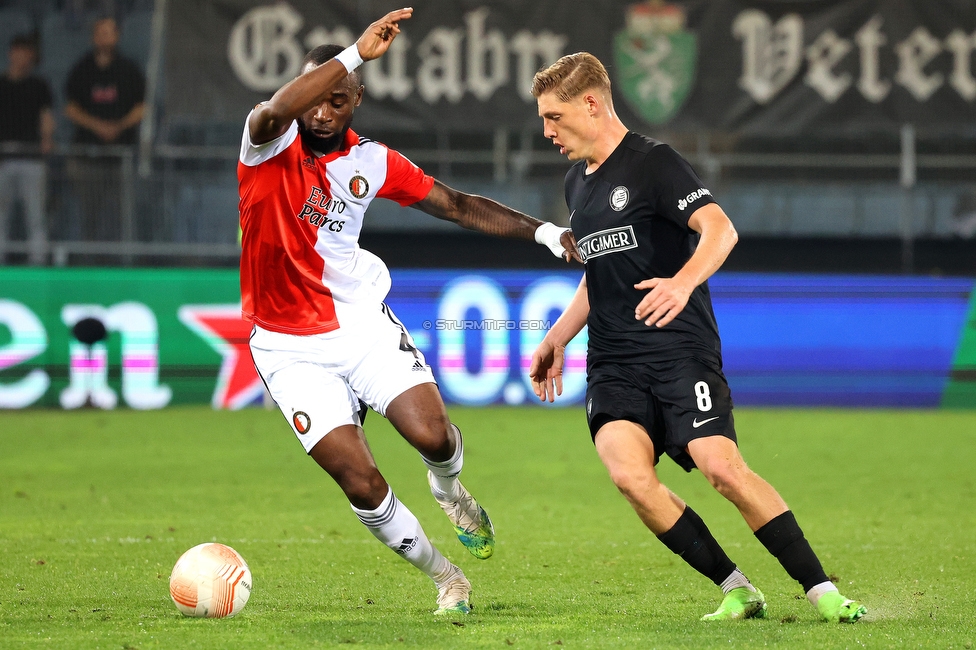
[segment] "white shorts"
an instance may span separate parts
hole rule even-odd
[[[250,339],[250,347],[256,369],[307,453],[329,432],[342,425],[361,425],[360,411],[363,403],[384,416],[390,403],[403,392],[420,384],[434,382],[433,373],[405,328],[384,303],[367,307],[342,307],[339,330],[322,334],[301,336],[278,333],[255,326]]]

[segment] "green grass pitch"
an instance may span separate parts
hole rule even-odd
[[[450,621],[432,617],[435,593],[432,583],[380,544],[359,524],[335,484],[305,456],[279,414],[258,409],[231,413],[186,407],[156,412],[6,412],[0,421],[0,648],[276,648],[345,647],[501,648],[914,647],[969,648],[976,640],[976,413],[739,409],[737,423],[745,459],[783,493],[823,562],[846,594],[864,601],[869,617],[853,627],[820,623],[796,585],[761,547],[735,511],[697,473],[685,474],[665,458],[659,468],[664,481],[696,508],[732,557],[768,597],[770,619],[716,624],[697,621],[720,601],[720,591],[667,551],[641,524],[610,483],[590,444],[580,409],[450,409],[466,436],[465,484],[490,511],[499,540],[494,558],[481,562],[466,554],[430,496],[420,460],[383,419],[371,413],[365,428],[381,469],[442,551],[463,567],[474,586],[472,616]],[[187,619],[180,615],[168,597],[168,574],[181,552],[210,539],[230,544],[249,561],[255,584],[249,604],[235,619]]]

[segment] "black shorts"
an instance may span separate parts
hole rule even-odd
[[[607,423],[618,420],[631,421],[644,427],[653,443],[656,463],[664,452],[688,472],[697,466],[686,451],[688,443],[697,438],[721,435],[736,442],[730,389],[720,366],[695,358],[674,361],[633,364],[605,363],[598,362],[588,369],[585,404],[588,423],[592,438]]]

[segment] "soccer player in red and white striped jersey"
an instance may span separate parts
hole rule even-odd
[[[410,8],[391,12],[370,26],[352,47],[321,46],[308,53],[300,75],[249,113],[244,130],[238,167],[242,237],[241,280],[243,317],[254,323],[251,348],[257,370],[307,453],[335,479],[349,500],[355,513],[376,537],[434,580],[438,590],[438,612],[470,612],[470,582],[431,544],[416,518],[396,497],[377,468],[361,429],[366,405],[388,418],[401,435],[421,453],[433,495],[450,519],[460,540],[477,558],[486,559],[494,550],[494,530],[486,513],[457,480],[464,460],[461,433],[450,421],[428,365],[405,328],[383,302],[392,282],[381,259],[357,246],[365,212],[375,198],[389,199],[474,230],[501,236],[536,240],[564,259],[579,259],[571,232],[510,209],[487,198],[460,193],[433,179],[396,151],[357,135],[350,127],[354,110],[364,98],[358,66],[385,53],[399,31],[399,22],[413,15]]]

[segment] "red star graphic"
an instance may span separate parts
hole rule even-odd
[[[254,367],[248,344],[252,328],[252,324],[242,319],[240,304],[206,304],[202,305],[185,305],[180,308],[178,314],[180,320],[203,339],[216,351],[221,354],[223,359],[212,400],[213,407],[236,410],[248,405],[264,394],[264,386]]]

